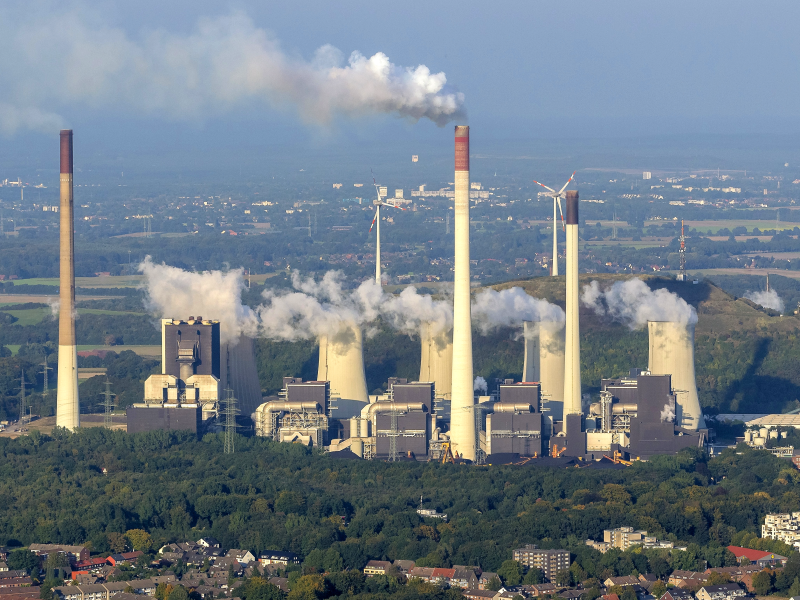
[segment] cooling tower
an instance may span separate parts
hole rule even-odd
[[[418,382],[435,382],[435,397],[451,400],[452,391],[453,346],[452,331],[433,333],[435,325],[431,323],[423,324],[421,339],[421,361],[420,372]]]
[[[238,402],[237,407],[243,415],[251,415],[262,402],[261,388],[256,365],[254,342],[252,338],[241,335],[235,345],[227,344],[222,346],[221,393],[222,399],[227,396],[225,390],[230,388]]]
[[[453,357],[450,437],[453,450],[463,458],[474,461],[476,457],[476,432],[474,399],[470,283],[469,212],[469,126],[455,126],[455,229]]]
[[[60,220],[59,341],[56,421],[57,426],[73,430],[80,426],[75,318],[74,238],[73,189],[73,130],[61,130],[60,135]]]
[[[695,377],[694,350],[694,324],[685,325],[678,322],[650,321],[648,325],[649,337],[649,369],[652,374],[671,375],[672,387],[676,397],[676,425],[687,429],[696,430],[705,426],[699,402]]]
[[[330,396],[337,396],[344,400],[356,400],[362,402],[369,403],[364,369],[362,331],[355,322],[344,325],[336,335],[330,336],[319,336],[319,356],[318,381],[330,381]]]
[[[577,190],[566,191],[566,307],[564,407],[564,421],[566,427],[567,415],[581,413],[580,347],[579,326],[578,248],[579,206],[579,198]]]
[[[525,357],[524,361],[523,382],[540,382],[543,399],[548,401],[563,402],[564,398],[565,346],[565,322],[524,322]]]

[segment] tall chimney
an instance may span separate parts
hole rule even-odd
[[[577,190],[566,191],[566,313],[565,358],[564,411],[565,428],[567,415],[581,414],[581,388],[579,322],[578,248],[579,196]]]
[[[73,430],[79,427],[79,406],[75,317],[74,237],[73,192],[73,130],[61,130],[60,135],[60,280],[59,341],[56,426]]]
[[[476,434],[474,408],[473,370],[470,283],[469,214],[469,126],[455,126],[455,254],[454,297],[453,357],[450,439],[453,449],[463,458],[475,461],[476,456]]]

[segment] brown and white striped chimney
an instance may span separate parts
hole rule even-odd
[[[59,343],[56,426],[74,430],[80,425],[75,317],[74,237],[73,180],[73,130],[61,130],[60,135],[60,240]]]

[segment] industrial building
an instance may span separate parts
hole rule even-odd
[[[493,404],[491,413],[486,416],[485,449],[486,455],[501,454],[517,454],[528,457],[542,456],[544,432],[544,419],[541,409],[541,386],[537,383],[523,383],[521,384],[503,384],[499,386],[499,401]]]
[[[255,411],[255,425],[256,435],[266,437],[282,442],[297,442],[320,448],[329,442],[329,415],[331,397],[329,381],[304,382],[300,379],[286,377],[284,381],[284,386],[279,395],[280,399],[261,404]]]
[[[554,582],[559,571],[568,571],[571,565],[570,552],[562,549],[548,550],[539,549],[538,546],[529,544],[513,551],[513,559],[529,569],[535,567],[541,570],[548,581]]]

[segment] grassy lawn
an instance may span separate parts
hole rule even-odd
[[[76,287],[89,288],[114,288],[137,287],[143,282],[143,275],[132,275],[129,276],[89,277],[76,277]],[[59,278],[32,278],[30,279],[22,279],[14,281],[15,287],[28,284],[33,285],[42,285],[59,286]]]

